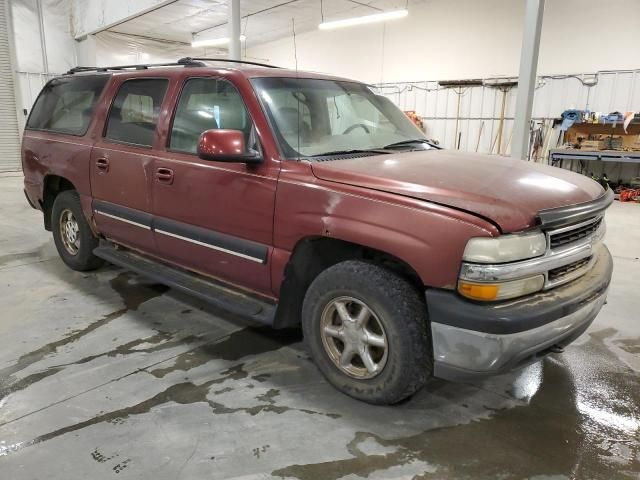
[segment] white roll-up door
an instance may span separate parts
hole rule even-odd
[[[5,0],[0,0],[0,171],[20,170],[20,139],[17,119],[12,68],[8,34],[8,18],[7,6]]]

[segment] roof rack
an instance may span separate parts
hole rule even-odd
[[[191,57],[185,57],[177,61],[180,62],[199,62],[206,61],[245,64],[265,67],[270,68],[282,68],[280,67],[268,64],[250,61],[238,60],[223,58],[213,58]]]
[[[66,74],[72,74],[92,71],[101,72],[127,70],[131,69],[138,70],[144,70],[155,67],[179,66],[190,67],[202,67],[206,66],[202,61],[220,62],[244,64],[259,66],[270,68],[281,68],[276,66],[257,62],[219,58],[200,58],[184,57],[175,62],[168,63],[146,64],[138,64],[103,67],[87,67],[83,66],[75,67],[66,72]]]
[[[192,59],[188,57],[184,57],[176,62],[152,64],[138,64],[103,67],[82,67],[84,66],[75,67],[66,72],[66,74],[71,74],[94,71],[99,72],[115,71],[131,69],[140,70],[145,70],[149,68],[158,67],[174,66],[195,67],[193,66],[202,67],[206,65],[196,59]]]

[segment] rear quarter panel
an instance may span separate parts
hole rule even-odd
[[[277,251],[291,252],[299,241],[307,237],[318,236],[330,237],[362,245],[388,253],[402,260],[415,270],[426,287],[455,289],[463,252],[469,237],[494,236],[500,234],[496,226],[470,214],[447,207],[383,192],[319,180],[313,176],[309,162],[284,162],[279,181],[275,215],[274,244]],[[274,265],[274,288],[282,282],[283,266]]]
[[[72,183],[80,195],[85,215],[89,218],[91,214],[90,205],[91,189],[90,185],[89,168],[90,155],[93,142],[91,138],[36,131],[25,130],[22,145],[23,166],[25,187],[30,198],[35,205],[41,206],[43,199],[43,189],[46,177],[51,174],[66,178]]]
[[[82,135],[74,135],[25,129],[22,142],[22,164],[25,177],[25,188],[29,197],[36,206],[42,207],[44,185],[47,175],[54,175],[63,177],[73,184],[79,194],[85,216],[88,220],[92,217],[91,202],[90,163],[91,150],[96,139],[101,133],[113,88],[113,77],[107,81],[100,98],[96,103],[94,112],[86,133]]]

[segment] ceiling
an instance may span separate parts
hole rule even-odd
[[[294,19],[296,34],[314,30],[322,20],[321,9],[325,20],[334,20],[376,13],[382,11],[399,9],[426,2],[426,0],[347,0],[241,0],[242,32],[247,38],[247,45],[252,46],[290,36]],[[195,32],[210,38],[220,38],[227,37],[227,0],[177,0],[172,3],[111,28],[109,31],[125,34],[177,42],[190,43]]]

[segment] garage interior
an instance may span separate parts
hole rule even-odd
[[[13,480],[89,478],[222,479],[615,479],[640,478],[640,69],[636,47],[640,21],[640,2],[633,0],[453,0],[0,0],[0,478]],[[588,330],[563,350],[516,371],[474,382],[451,382],[433,378],[413,397],[393,406],[373,406],[342,394],[329,384],[309,357],[300,328],[271,329],[110,264],[92,272],[72,272],[59,258],[50,232],[43,230],[42,212],[32,209],[25,199],[20,144],[28,116],[43,85],[75,67],[172,63],[183,57],[229,58],[344,77],[363,82],[399,107],[431,141],[448,150],[555,166],[587,176],[616,194],[606,214],[606,242],[615,264],[606,304]],[[337,29],[318,28],[335,20],[348,22]],[[361,21],[372,15],[388,15],[384,21]],[[494,176],[496,192],[505,186]]]

